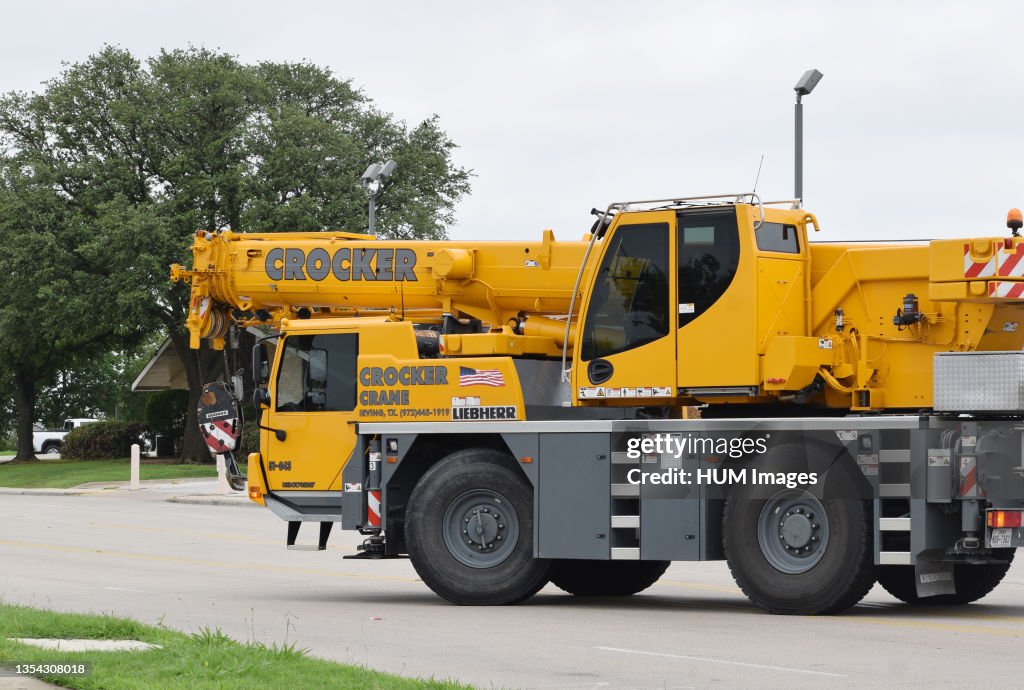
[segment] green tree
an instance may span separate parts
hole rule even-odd
[[[189,378],[191,410],[196,408],[202,384],[221,373],[224,359],[218,352],[189,350],[183,326],[187,312],[188,291],[167,281],[168,265],[188,262],[188,248],[197,229],[251,231],[340,229],[358,231],[366,228],[366,199],[356,178],[374,160],[393,158],[400,164],[378,206],[380,234],[391,237],[443,237],[457,200],[468,191],[469,172],[454,165],[451,157],[454,145],[432,117],[412,127],[375,108],[366,96],[326,69],[307,63],[242,63],[233,56],[200,48],[165,51],[143,63],[125,50],[109,46],[82,62],[69,66],[38,94],[10,93],[0,99],[0,133],[6,134],[8,145],[47,173],[65,203],[98,231],[80,254],[107,265],[93,265],[105,281],[86,293],[91,300],[113,301],[128,311],[149,310],[134,322],[157,318],[168,331]],[[190,415],[184,441],[185,458],[208,459],[195,419]]]
[[[74,363],[107,351],[116,344],[130,342],[138,338],[146,323],[146,310],[121,305],[107,292],[121,279],[102,257],[103,232],[77,211],[53,184],[46,169],[40,169],[33,159],[11,157],[0,159],[0,247],[0,292],[5,296],[0,305],[0,357],[16,410],[17,460],[32,460],[32,425],[36,418],[37,398],[41,386],[54,383],[56,373]]]
[[[15,410],[13,403],[13,387],[11,379],[11,373],[9,369],[0,366],[0,447],[5,446],[5,439],[9,439],[15,428],[15,421],[16,417]]]
[[[148,393],[132,393],[131,385],[165,336],[160,331],[147,334],[141,346],[124,348],[97,353],[90,353],[88,357],[68,357],[39,389],[35,419],[52,428],[60,427],[65,419],[75,417],[100,417],[118,421],[144,421]]]

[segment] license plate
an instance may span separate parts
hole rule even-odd
[[[1012,528],[999,528],[991,530],[990,543],[990,548],[1008,548],[1012,546]]]

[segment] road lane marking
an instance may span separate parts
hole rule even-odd
[[[281,542],[238,534],[186,529],[169,527],[158,527],[118,523],[108,523],[89,521],[89,525],[102,529],[113,529],[171,534],[225,541],[236,543],[247,543],[272,546],[280,546]],[[329,545],[326,550],[348,553],[357,553],[358,549],[333,545]]]
[[[1004,637],[1024,637],[1024,628],[1000,628],[977,625],[965,625],[957,623],[950,623],[915,620],[901,620],[864,617],[865,618],[850,617],[842,619],[844,623],[887,626],[892,627],[935,630],[939,631],[963,633],[972,633]]]
[[[672,654],[610,647],[599,646],[594,649],[607,651],[685,660],[760,669],[841,678],[848,677],[848,675],[802,669],[735,661],[705,657]]]
[[[66,545],[26,542],[11,540],[0,540],[0,546],[5,545],[25,549],[44,550],[91,555],[103,555],[127,559],[213,567],[254,572],[265,571],[318,575],[359,579],[417,583],[422,582],[417,578],[370,574],[276,565],[268,563],[254,562],[228,562],[176,556],[70,546]]]
[[[655,586],[662,585],[692,589],[704,590],[743,595],[741,591],[737,586],[730,587],[725,586],[674,580],[660,580],[655,583]]]
[[[158,595],[161,593],[152,591],[118,587],[108,586],[102,588],[106,590],[127,592],[136,593],[140,593]]]

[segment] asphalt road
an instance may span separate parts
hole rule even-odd
[[[293,642],[319,656],[410,676],[458,679],[482,687],[559,688],[810,687],[833,686],[879,687],[956,685],[988,683],[1017,688],[1024,677],[1024,566],[1020,560],[997,591],[981,603],[958,609],[912,609],[899,604],[877,587],[862,604],[841,617],[772,617],[753,608],[734,585],[724,563],[674,564],[663,579],[646,593],[623,600],[574,599],[549,586],[525,605],[500,608],[455,607],[434,596],[417,578],[408,561],[342,561],[360,539],[350,532],[336,533],[327,553],[285,551],[285,524],[263,509],[230,506],[186,505],[166,502],[167,493],[109,491],[85,496],[0,495],[0,595],[5,601],[82,612],[111,612],[188,631],[217,626],[240,641]]]

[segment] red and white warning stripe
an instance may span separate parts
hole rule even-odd
[[[205,432],[204,436],[207,444],[215,452],[222,452],[225,450],[232,450],[236,447],[235,424],[235,419],[227,419],[207,423],[201,426]]]
[[[1000,248],[998,255],[998,267],[997,274],[1001,277],[1024,277],[1024,243],[1018,243],[1012,248]]]
[[[964,243],[964,273],[965,277],[970,278],[987,277],[996,275],[996,266],[997,262],[995,253],[988,259],[984,261],[977,261],[972,258],[970,250],[970,243]]]
[[[988,282],[988,293],[990,297],[1009,298],[1022,298],[1024,295],[1024,282],[996,281]]]
[[[380,527],[381,523],[380,508],[381,510],[381,494],[380,490],[370,490],[368,493],[368,504],[367,521],[369,526],[374,527]]]
[[[976,457],[972,456],[962,456],[960,464],[960,490],[959,494],[961,498],[971,498],[980,497],[980,490],[977,481],[977,468]]]

